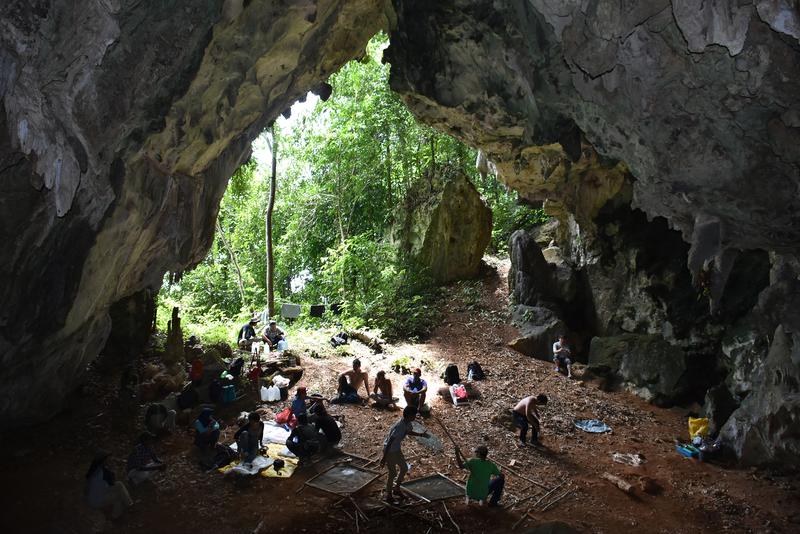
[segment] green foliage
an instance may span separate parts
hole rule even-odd
[[[541,218],[541,212],[519,204],[515,195],[490,176],[480,176],[474,168],[475,150],[442,133],[417,122],[388,84],[389,66],[381,62],[382,52],[389,42],[382,33],[371,40],[364,60],[347,64],[329,79],[334,91],[327,102],[318,101],[312,112],[284,131],[276,125],[279,167],[273,225],[276,306],[285,301],[304,304],[341,302],[345,314],[321,319],[303,318],[294,326],[313,329],[334,320],[352,327],[367,326],[382,329],[384,337],[412,338],[427,334],[440,318],[437,303],[439,291],[423,270],[399,255],[384,237],[408,207],[402,200],[413,196],[421,179],[449,168],[467,173],[494,211],[495,226],[489,252],[505,252],[511,231]],[[219,212],[219,227],[207,258],[174,284],[165,284],[159,299],[160,328],[165,328],[171,306],[179,305],[182,312],[185,333],[232,342],[239,325],[254,311],[266,308],[266,257],[265,218],[271,169],[249,160],[231,178]],[[290,282],[304,277],[305,285],[293,292]]]

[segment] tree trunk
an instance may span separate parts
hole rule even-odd
[[[242,274],[239,265],[237,258],[232,248],[226,238],[218,219],[216,225],[217,234],[219,235],[224,247],[228,253],[235,268],[237,279],[237,285],[239,290],[242,307],[246,306]]]
[[[267,271],[266,278],[268,298],[268,313],[271,318],[275,315],[274,288],[274,264],[272,234],[273,213],[275,200],[276,188],[277,162],[277,152],[278,146],[274,123],[271,127],[271,137],[272,171],[271,176],[269,201],[266,216],[266,239]]]
[[[390,140],[387,140],[386,149],[386,158],[387,180],[387,184],[388,206],[390,210],[393,208],[393,202],[392,179],[392,168],[391,151],[390,147],[391,145]]]

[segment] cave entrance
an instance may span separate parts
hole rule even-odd
[[[274,207],[272,215],[274,315],[280,315],[281,304],[298,304],[318,315],[321,306],[376,327],[408,336],[423,335],[431,329],[432,313],[428,313],[438,284],[478,276],[484,248],[493,255],[508,253],[508,237],[514,229],[535,224],[544,218],[542,211],[522,202],[493,176],[476,170],[477,152],[457,139],[418,122],[389,85],[389,65],[380,61],[389,39],[381,32],[370,40],[363,57],[346,64],[329,79],[329,91],[317,89],[295,103],[252,143],[252,157],[232,175],[220,206],[214,241],[206,257],[192,270],[182,274],[180,280],[166,279],[159,298],[159,329],[165,331],[172,306],[180,306],[188,330],[209,341],[232,341],[232,328],[254,313],[269,309],[266,225],[273,171],[272,146],[276,146]]]

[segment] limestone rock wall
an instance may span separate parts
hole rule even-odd
[[[46,416],[76,384],[103,346],[110,330],[109,309],[114,303],[147,288],[159,288],[164,271],[181,271],[200,261],[210,245],[219,202],[232,171],[248,157],[250,143],[272,119],[351,58],[360,54],[369,38],[392,21],[391,7],[383,0],[268,1],[206,0],[179,2],[7,0],[0,5],[0,273],[0,414],[8,423],[24,423]]]
[[[491,239],[492,225],[492,212],[468,177],[460,172],[450,172],[445,170],[429,179],[423,179],[414,190],[413,195],[406,199],[407,210],[393,230],[392,234],[400,249],[429,270],[432,277],[440,284],[457,280],[473,278],[478,275],[482,257]]]

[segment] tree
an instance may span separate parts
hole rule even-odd
[[[266,244],[267,270],[266,283],[268,296],[267,300],[269,317],[273,317],[275,313],[274,284],[274,265],[272,232],[273,228],[273,214],[275,203],[277,172],[277,152],[278,146],[274,122],[270,128],[270,147],[272,166],[270,184],[269,199],[266,214]]]

